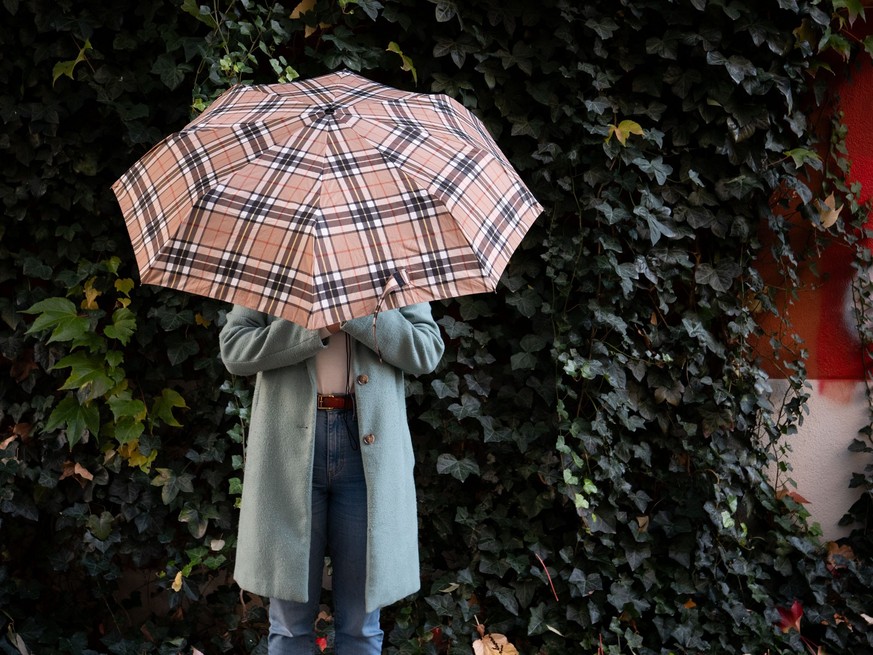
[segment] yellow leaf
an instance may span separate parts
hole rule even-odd
[[[115,280],[114,285],[115,289],[127,297],[134,286],[134,281],[130,278],[123,278]]]
[[[73,74],[76,66],[81,62],[87,60],[85,53],[92,49],[90,41],[87,39],[77,55],[76,59],[56,63],[53,68],[53,85],[56,83],[57,79],[63,75],[67,75],[70,79],[74,79]]]
[[[132,467],[137,467],[146,473],[150,472],[151,465],[157,455],[157,450],[153,448],[147,456],[142,454],[139,449],[139,442],[137,438],[119,446],[117,453]]]
[[[304,14],[314,9],[317,0],[301,0],[292,10],[290,17],[293,20],[300,18],[302,14]]]
[[[173,591],[177,592],[181,591],[183,582],[183,575],[181,571],[177,572],[171,587]]]
[[[393,41],[391,41],[385,51],[393,52],[399,55],[401,59],[401,69],[405,71],[411,71],[414,81],[417,85],[417,72],[412,62],[411,58],[404,54],[397,43]]]
[[[195,314],[195,323],[203,327],[210,327],[211,321],[205,318],[199,312]]]
[[[295,6],[290,15],[291,20],[301,19],[302,15],[315,9],[316,0],[303,0]],[[304,37],[307,38],[316,32],[319,28],[324,30],[332,26],[328,23],[320,22],[317,28],[308,24],[305,26]]]
[[[93,277],[85,283],[83,291],[86,298],[81,303],[81,308],[87,310],[94,310],[99,309],[95,299],[100,296],[101,292],[93,287],[93,285],[95,278]]]
[[[610,124],[606,141],[608,142],[611,138],[613,134],[622,145],[626,145],[626,142],[631,133],[641,136],[645,135],[642,128],[637,122],[630,120],[623,120],[618,125]]]

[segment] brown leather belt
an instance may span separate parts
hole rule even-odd
[[[354,403],[354,396],[350,395],[336,395],[326,394],[328,395],[317,394],[317,409],[322,410],[340,410],[353,409]]]

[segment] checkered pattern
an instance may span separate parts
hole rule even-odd
[[[493,290],[513,251],[542,209],[477,118],[448,96],[411,93],[387,87],[346,71],[289,84],[232,87],[184,129],[159,143],[129,169],[112,187],[124,214],[143,283],[165,286],[250,307],[313,328],[373,313],[395,273],[402,271],[409,284],[392,286],[382,308]]]

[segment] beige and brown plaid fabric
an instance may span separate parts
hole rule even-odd
[[[293,83],[232,87],[184,129],[165,138],[130,168],[112,187],[125,217],[143,283],[161,285],[246,306],[314,328],[373,313],[390,279],[409,279],[385,297],[384,308],[493,290],[513,251],[542,209],[476,117],[446,95],[410,93],[384,86],[347,71]]]

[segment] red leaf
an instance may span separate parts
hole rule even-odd
[[[321,636],[316,638],[315,642],[318,648],[319,648],[319,652],[323,652],[327,647],[327,641],[326,637]]]
[[[803,607],[799,601],[795,600],[789,609],[778,607],[777,610],[781,616],[780,621],[776,623],[783,633],[788,633],[792,628],[800,632],[800,624],[803,614]]]

